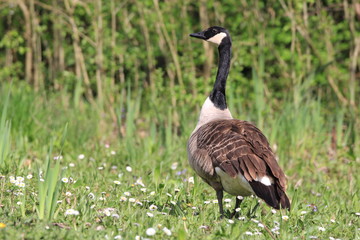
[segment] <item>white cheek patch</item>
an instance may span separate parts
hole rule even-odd
[[[226,33],[222,32],[220,33],[219,33],[212,37],[207,40],[209,42],[216,43],[214,44],[220,45],[221,42],[223,38],[227,36]]]

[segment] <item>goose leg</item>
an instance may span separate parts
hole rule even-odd
[[[236,197],[236,201],[233,213],[230,215],[230,218],[232,218],[237,214],[236,209],[239,208],[240,204],[242,203],[243,199],[241,199],[241,200]]]
[[[224,217],[223,202],[222,204],[223,196],[223,191],[221,190],[217,190],[219,191],[216,191],[217,198],[219,207],[220,214],[220,218],[223,218]]]

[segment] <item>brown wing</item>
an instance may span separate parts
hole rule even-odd
[[[238,173],[242,174],[250,184],[256,195],[265,200],[266,203],[275,208],[290,208],[290,203],[285,193],[286,181],[284,174],[277,162],[266,138],[261,131],[249,122],[237,120],[220,120],[207,123],[198,130],[197,139],[197,148],[206,150],[212,162],[214,168],[218,167],[232,177],[236,177]],[[265,185],[258,180],[267,175],[272,180],[271,184]]]

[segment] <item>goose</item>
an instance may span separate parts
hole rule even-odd
[[[218,65],[218,69],[214,86],[210,94],[206,99],[202,106],[197,124],[190,137],[187,144],[187,148],[189,164],[197,174],[209,185],[216,191],[220,214],[221,219],[224,215],[223,204],[223,190],[231,195],[236,196],[235,208],[230,217],[234,216],[242,201],[245,196],[255,195],[264,200],[264,202],[275,209],[286,209],[290,210],[290,202],[286,194],[286,181],[285,176],[276,159],[275,155],[270,147],[267,139],[259,129],[250,122],[234,119],[227,106],[225,91],[227,78],[229,73],[231,54],[231,47],[232,43],[230,35],[227,29],[217,26],[213,26],[203,31],[190,34],[191,37],[201,39],[218,45],[219,58]]]

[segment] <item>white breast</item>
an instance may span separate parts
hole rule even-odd
[[[231,113],[227,108],[223,110],[219,109],[220,108],[215,107],[214,103],[211,101],[209,97],[205,100],[205,101],[201,109],[201,110],[198,122],[195,129],[194,129],[193,133],[203,125],[207,123],[215,120],[226,119],[233,119]]]

